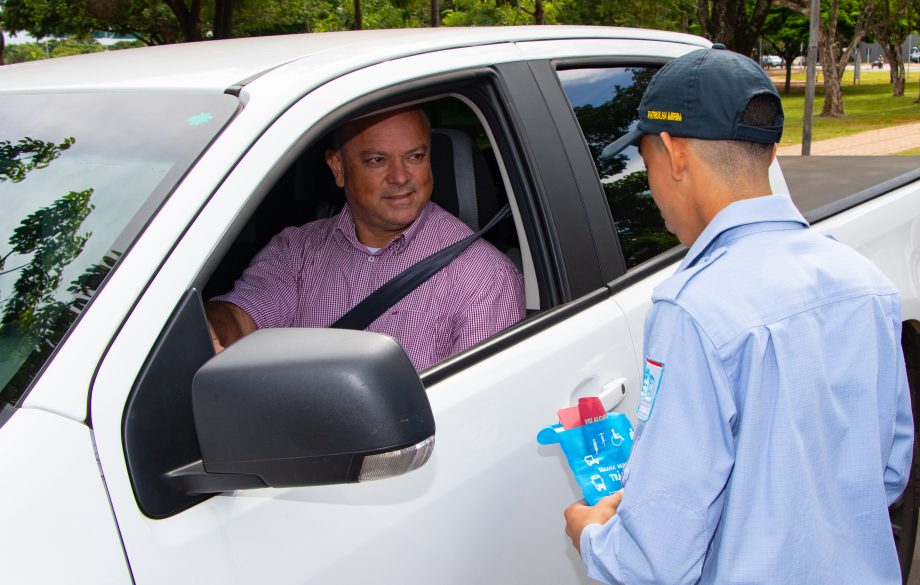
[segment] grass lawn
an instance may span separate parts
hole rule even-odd
[[[853,85],[853,71],[850,67],[846,72],[841,85],[844,96],[843,103],[846,116],[842,118],[823,118],[819,116],[823,105],[823,83],[819,69],[816,85],[812,139],[816,141],[913,122],[920,122],[920,104],[914,103],[920,93],[920,65],[912,64],[904,96],[895,98],[891,95],[889,71],[861,70],[859,86]],[[805,69],[794,69],[792,77],[793,84],[789,95],[783,94],[785,71],[770,71],[771,76],[777,84],[782,97],[786,121],[781,145],[801,144],[804,109]],[[914,150],[904,154],[920,154]]]

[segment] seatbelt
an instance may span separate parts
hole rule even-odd
[[[510,204],[506,204],[484,227],[477,232],[429,256],[408,268],[381,286],[332,324],[329,328],[364,330],[388,309],[429,279],[456,258],[471,244],[491,229],[510,213]]]

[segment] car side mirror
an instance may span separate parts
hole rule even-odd
[[[419,468],[428,460],[433,449],[435,426],[427,394],[408,356],[397,342],[388,336],[360,331],[329,329],[263,329],[246,336],[206,362],[194,377],[191,395],[195,427],[203,459],[167,473],[170,482],[180,485],[185,493],[198,494],[258,487],[283,487],[347,483],[389,477]]]

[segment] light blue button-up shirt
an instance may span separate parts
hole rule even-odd
[[[720,212],[697,239],[675,275],[656,288],[645,331],[645,373],[638,412],[637,439],[624,481],[623,501],[616,515],[604,525],[590,525],[582,532],[581,549],[588,576],[610,583],[677,585],[682,583],[755,584],[900,584],[900,574],[887,508],[905,487],[912,456],[913,428],[905,368],[900,345],[900,299],[897,290],[864,256],[810,229],[787,196],[774,195],[735,202]]]

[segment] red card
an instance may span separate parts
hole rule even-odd
[[[578,406],[568,407],[569,408],[560,409],[557,413],[558,418],[564,429],[566,430],[582,426],[582,421]]]
[[[578,409],[580,416],[581,424],[588,424],[602,420],[606,418],[607,414],[599,397],[578,398]]]

